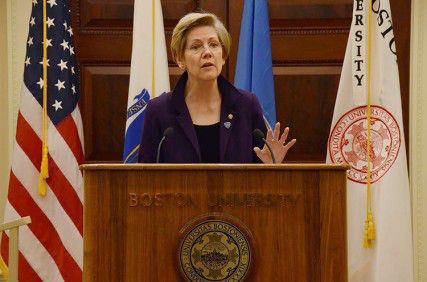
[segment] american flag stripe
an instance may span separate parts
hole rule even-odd
[[[75,109],[71,114],[72,117],[74,121],[78,135],[79,138],[77,139],[79,140],[81,144],[81,148],[79,149],[82,151],[83,157],[83,161],[84,159],[84,139],[83,128],[83,124],[80,111],[79,106],[75,108]]]
[[[40,223],[38,224],[30,224],[29,228],[57,264],[64,278],[67,276],[73,277],[77,276],[81,276],[81,270],[80,268],[68,252],[62,242],[58,234],[52,224],[42,211],[36,204],[23,186],[13,174],[11,174],[10,181],[10,187],[13,187],[17,193],[10,194],[8,200],[11,205],[14,206],[17,213],[22,214],[31,215],[32,221]]]
[[[54,162],[49,154],[49,172],[50,176],[47,182],[50,187],[57,197],[63,208],[70,216],[82,235],[83,229],[82,214],[83,206],[76,192],[62,172],[57,166],[55,160]],[[41,141],[35,133],[32,127],[25,120],[22,115],[18,115],[18,128],[16,137],[16,141],[36,167],[41,163],[41,155],[39,149],[42,145]]]
[[[74,157],[74,153],[68,146],[60,132],[58,132],[57,128],[49,119],[48,124],[49,137],[48,135],[48,144],[58,144],[55,146],[49,146],[49,154],[53,159],[68,181],[76,192],[81,202],[83,201],[83,185],[80,171],[77,169],[80,164]],[[26,87],[24,87],[21,96],[22,102],[20,108],[20,112],[31,128],[41,129],[41,121],[42,109],[40,105],[31,94]],[[37,139],[41,140],[41,130],[32,131],[37,134]],[[74,139],[74,143],[82,143],[75,134]],[[35,166],[38,167],[41,161],[41,156],[39,156],[38,165]],[[42,147],[40,142],[40,147],[37,147],[37,150]],[[76,132],[71,127],[72,132]],[[37,154],[39,154],[38,150]]]
[[[58,252],[67,255],[67,252],[72,254],[74,253],[73,259],[80,264],[79,266],[81,269],[82,258],[82,250],[74,246],[82,246],[82,222],[81,213],[82,205],[78,197],[73,189],[69,184],[67,180],[56,166],[54,161],[49,159],[51,177],[47,182],[54,187],[58,186],[58,189],[51,189],[54,191],[59,190],[58,194],[62,197],[62,208],[59,202],[56,211],[57,219],[49,218],[50,222],[58,222],[58,224],[63,224],[67,222],[66,217],[62,217],[61,212],[64,213],[65,210],[71,210],[71,216],[70,220],[78,221],[71,225],[77,226],[75,233],[80,234],[80,240],[70,240],[70,238],[61,238],[63,242],[69,245],[63,252]],[[21,172],[19,179],[23,180],[32,174],[32,179],[27,180],[28,185],[25,187],[32,187],[31,183],[37,183],[38,179],[38,169],[35,167],[40,163],[41,157],[38,148],[41,148],[41,141],[30,125],[26,121],[24,117],[20,114],[18,117],[17,138],[17,145],[15,149],[14,163],[20,164],[18,168],[12,167],[12,171],[18,175],[17,171]],[[34,193],[25,200],[38,199],[51,205],[56,201],[50,201],[49,198],[42,198],[37,195],[37,190],[29,188]],[[20,199],[23,195],[22,191],[18,190],[11,180],[10,188],[17,192],[8,195],[19,195]],[[63,275],[67,275],[72,267],[65,265]],[[23,203],[10,201],[13,206],[22,206]],[[33,217],[33,212],[21,211],[20,214],[27,214]],[[49,229],[42,229],[47,234],[53,234]],[[38,220],[41,224],[45,227],[46,221]],[[79,268],[76,274],[81,276],[81,270]],[[69,190],[71,194],[70,196],[63,192]],[[69,234],[70,228],[68,227],[65,233]],[[74,197],[74,204],[69,205]],[[48,193],[48,197],[54,194]],[[36,234],[38,238],[42,234]],[[35,107],[40,107],[37,103]],[[56,253],[59,248],[55,248]]]
[[[51,256],[40,242],[36,236],[32,233],[28,226],[20,227],[19,236],[19,249],[27,262],[30,266],[37,274],[43,281],[64,281],[61,277],[59,269],[55,262]],[[7,200],[6,205],[6,211],[5,220],[12,220],[20,217],[20,214],[15,210],[11,204]],[[21,269],[21,265],[19,265],[19,281],[33,281],[31,280],[24,280],[21,276],[25,272]]]
[[[69,117],[64,118],[61,123],[56,126],[56,128],[67,144],[74,156],[74,157],[78,164],[82,164],[83,162],[84,155],[83,154],[82,145],[79,140],[76,139],[75,136],[78,136],[78,133],[76,125],[73,118],[71,116],[67,116]]]
[[[66,249],[71,255],[78,264],[79,262],[79,267],[82,268],[81,261],[82,263],[82,253],[81,248],[75,248],[82,244],[82,236],[80,232],[76,227],[72,228],[71,227],[66,230],[62,227],[63,225],[70,226],[74,225],[71,218],[65,212],[62,208],[54,193],[49,193],[43,198],[38,195],[36,189],[28,189],[33,182],[38,181],[38,170],[33,165],[19,146],[16,146],[14,154],[14,158],[19,161],[19,168],[13,167],[12,168],[13,175],[17,178],[34,202],[42,211],[47,220],[51,222],[62,241]]]
[[[18,260],[19,266],[19,271],[23,274],[21,275],[20,276],[20,280],[23,281],[30,281],[35,282],[42,281],[41,279],[29,264],[21,252],[19,252]],[[8,234],[3,234],[2,236],[1,253],[4,254],[4,260],[7,265],[8,263],[8,249],[9,239]]]

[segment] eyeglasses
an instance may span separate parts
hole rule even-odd
[[[216,41],[210,41],[212,42],[208,42],[206,45],[201,43],[195,43],[191,45],[186,49],[193,53],[198,54],[202,53],[205,49],[211,51],[211,52],[215,52],[219,51],[222,47],[220,43]]]

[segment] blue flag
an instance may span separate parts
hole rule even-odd
[[[243,89],[255,93],[260,101],[268,127],[273,127],[276,121],[275,98],[274,83],[272,69],[272,61],[269,22],[267,0],[245,0],[241,26],[235,78],[235,87]]]

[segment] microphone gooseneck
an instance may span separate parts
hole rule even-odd
[[[170,127],[166,128],[160,141],[158,145],[156,159],[156,163],[159,163],[161,148],[162,145],[166,138],[170,136],[174,133],[174,131],[173,127]]]
[[[254,137],[258,139],[261,139],[267,147],[270,153],[273,163],[276,163],[275,157],[273,151],[271,147],[267,142],[264,134],[260,129],[256,128],[253,132]]]

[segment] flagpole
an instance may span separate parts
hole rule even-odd
[[[155,6],[157,0],[152,0],[152,75],[151,73],[152,79],[152,87],[151,92],[154,98],[156,96],[155,87],[155,48],[156,50],[155,42],[156,42],[155,38],[156,30],[155,28],[156,24],[155,25],[156,19]]]

